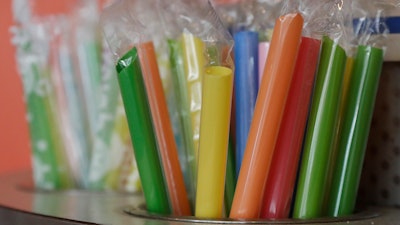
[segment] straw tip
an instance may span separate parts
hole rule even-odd
[[[279,17],[279,20],[283,21],[286,20],[296,21],[300,23],[303,23],[304,21],[304,19],[300,12],[293,12],[295,13],[290,13],[283,15]]]

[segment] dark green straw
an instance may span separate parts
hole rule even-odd
[[[236,170],[235,161],[234,150],[234,146],[232,142],[232,138],[229,139],[228,147],[227,166],[226,170],[225,187],[224,200],[226,215],[229,215],[230,213],[231,208],[233,200],[236,184]]]
[[[337,125],[339,102],[341,94],[343,76],[346,63],[346,53],[340,46],[328,37],[324,37],[322,43],[322,48],[313,97],[307,128],[300,170],[297,187],[293,214],[293,218],[309,219],[323,216],[323,206],[324,200],[328,186],[329,168],[334,155],[333,150],[334,137]]]
[[[136,47],[134,47],[123,56],[118,62],[116,66],[121,93],[126,113],[130,133],[134,151],[146,203],[147,209],[150,213],[165,214],[170,214],[171,210],[169,205],[167,193],[159,158],[155,136],[147,97]]]
[[[356,203],[357,194],[368,137],[380,75],[383,62],[383,50],[369,46],[359,46],[357,51],[352,74],[350,80],[348,97],[345,103],[344,116],[341,132],[339,133],[340,137],[338,153],[330,196],[328,203],[328,216],[342,216],[352,214]]]

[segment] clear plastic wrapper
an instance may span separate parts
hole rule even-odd
[[[268,178],[264,195],[264,201],[261,216],[265,218],[287,218],[290,211],[294,192],[296,177],[304,139],[314,83],[315,79],[315,73],[318,66],[322,37],[328,35],[332,37],[336,37],[337,41],[341,39],[347,40],[347,31],[345,26],[348,22],[347,15],[335,8],[335,4],[341,4],[338,2],[314,1],[310,1],[286,2],[283,7],[283,12],[299,12],[303,15],[304,19],[303,33],[292,81],[276,145],[270,172]],[[327,27],[327,22],[333,22],[332,28]],[[320,9],[326,9],[321,12]],[[329,85],[330,81],[325,83]]]
[[[293,213],[293,218],[317,218],[325,215],[326,207],[326,197],[329,192],[332,169],[336,153],[333,147],[338,126],[337,125],[343,78],[347,59],[346,48],[348,53],[351,51],[348,38],[348,31],[346,25],[350,20],[351,5],[346,1],[301,1],[297,7],[306,12],[304,16],[312,15],[319,19],[309,20],[305,25],[305,31],[313,32],[305,35],[320,38],[322,38],[322,44],[313,93],[307,125],[303,148],[302,158],[300,164]],[[311,7],[307,7],[307,2]]]
[[[183,202],[175,201],[181,198],[187,198],[191,200],[192,208],[194,206],[195,182],[198,153],[202,88],[201,80],[207,66],[226,66],[233,67],[229,54],[233,44],[208,1],[171,1],[167,2],[157,1],[119,1],[107,8],[102,17],[103,28],[110,46],[117,60],[117,69],[121,80],[125,69],[138,62],[144,80],[146,100],[150,106],[149,111],[151,120],[148,129],[152,129],[156,138],[155,146],[159,156],[166,187],[171,207],[171,212],[175,215],[187,215],[187,213],[179,210]],[[130,128],[135,154],[142,151],[135,147],[135,143],[138,137],[135,137],[136,124],[131,119]],[[146,188],[142,185],[149,211],[153,210],[149,205],[160,200],[146,197]],[[185,185],[181,185],[177,179],[181,178],[181,173],[185,175]],[[175,98],[168,102],[176,105],[168,106],[166,104],[172,93]],[[126,102],[127,97],[123,95],[126,111],[130,107]],[[145,158],[137,159],[140,174],[140,165]],[[169,60],[168,67],[164,67],[166,56]],[[123,87],[120,79],[120,87],[127,90],[135,87]],[[132,112],[128,119],[136,117],[136,113]],[[171,124],[169,114],[173,121],[179,124]],[[153,175],[148,175],[149,179],[154,178],[156,171]],[[173,127],[175,136],[170,136],[173,132],[170,127]],[[129,57],[125,52],[130,52]],[[155,163],[158,159],[152,159]],[[141,175],[142,181],[145,177]],[[178,78],[176,73],[180,73]],[[168,85],[173,85],[170,89]]]
[[[42,115],[40,124],[32,121],[31,140],[32,144],[33,170],[36,184],[39,188],[43,186],[41,179],[46,177],[42,173],[49,173],[53,168],[60,167],[61,174],[54,173],[53,180],[67,179],[62,173],[69,173],[69,186],[55,185],[47,189],[69,188],[129,191],[136,191],[140,189],[130,140],[125,138],[127,131],[124,127],[126,120],[124,112],[121,108],[120,96],[117,82],[115,77],[112,58],[102,46],[102,39],[98,25],[99,7],[96,0],[79,1],[71,10],[62,14],[37,16],[35,12],[31,12],[31,2],[15,0],[14,5],[15,20],[19,24],[14,28],[18,60],[25,92],[31,101],[27,101],[27,114],[31,116],[34,108],[37,115]],[[41,136],[40,148],[50,148],[56,152],[57,159],[45,158],[45,151],[39,155],[34,143]],[[42,96],[33,96],[35,89],[42,92]],[[43,161],[50,160],[53,166],[49,168]],[[46,138],[45,132],[49,133]],[[29,63],[24,63],[28,59]]]
[[[55,88],[51,74],[51,68],[49,64],[51,52],[51,40],[54,36],[52,30],[58,18],[54,18],[43,20],[32,15],[28,3],[20,1],[15,3],[14,8],[14,13],[25,12],[24,16],[16,19],[17,24],[13,29],[14,33],[14,37],[13,41],[16,46],[16,55],[18,68],[20,72],[23,85],[27,112],[26,113],[29,126],[32,157],[32,165],[33,177],[35,188],[49,190],[71,188],[74,184],[69,165],[67,159],[60,128],[60,121],[58,121],[59,111],[57,105]]]
[[[222,24],[208,1],[199,1],[195,2],[187,1],[178,1],[160,2],[160,13],[162,23],[165,28],[165,33],[167,40],[175,45],[170,45],[171,65],[171,78],[174,82],[178,100],[181,104],[177,106],[181,119],[183,131],[185,137],[185,149],[187,152],[187,157],[193,180],[191,186],[194,191],[196,187],[196,181],[198,154],[200,135],[200,116],[202,105],[202,81],[205,70],[208,66],[224,66],[233,69],[233,62],[231,56],[233,43],[232,38]],[[189,195],[194,196],[194,192],[188,187]]]
[[[267,60],[254,111],[254,116],[250,127],[248,139],[240,171],[230,214],[230,218],[241,219],[246,219],[259,218],[262,205],[262,198],[267,178],[269,171],[283,113],[292,78],[300,43],[303,26],[303,17],[298,13],[290,13],[280,16],[276,21],[276,25],[272,36],[270,50]]]
[[[191,215],[190,208],[178,157],[177,145],[175,141],[168,110],[167,101],[157,60],[156,47],[160,46],[158,40],[161,26],[158,25],[157,15],[152,7],[153,2],[137,1],[119,1],[105,9],[102,19],[103,27],[113,53],[117,56],[117,71],[125,107],[130,131],[138,166],[148,211],[166,214],[171,213],[175,215]],[[134,70],[134,78],[139,82],[136,86],[123,83],[126,73],[126,71]],[[134,105],[141,103],[144,111],[135,111]],[[116,32],[109,30],[117,28]],[[151,194],[156,192],[158,197]],[[137,120],[144,120],[140,124]],[[134,101],[129,99],[135,96]],[[149,104],[145,108],[143,104]],[[139,139],[144,137],[143,142]],[[126,33],[132,35],[127,37]]]
[[[242,21],[243,14],[240,13],[240,4],[241,0],[213,0],[211,1],[219,17],[223,23],[224,25],[230,32],[232,34],[236,32],[235,30],[240,21]]]
[[[212,2],[225,27],[230,31],[232,35],[240,31],[246,30],[260,33],[259,34],[260,42],[269,42],[271,38],[273,28],[275,24],[275,20],[281,15],[281,10],[286,1],[282,0],[213,0]]]
[[[280,16],[282,12],[282,8],[286,4],[284,0],[251,0],[249,1],[242,1],[240,4],[240,14],[242,14],[242,18],[243,20],[238,23],[236,30],[242,30],[242,29],[254,31],[259,32],[259,36],[260,42],[269,41],[271,40],[272,31],[275,25],[276,19]]]
[[[334,169],[332,185],[328,202],[328,216],[342,216],[352,214],[355,207],[357,194],[370,127],[382,67],[384,58],[385,46],[388,30],[383,18],[385,13],[380,1],[352,1],[354,17],[354,38],[353,43],[356,47],[353,65],[348,83],[348,88],[346,97],[343,102],[343,113],[338,135],[337,149],[338,153]]]
[[[388,1],[376,1],[376,0],[365,2],[357,0],[352,1],[353,17],[352,25],[354,36],[352,42],[355,46],[362,45],[367,45],[385,50],[386,46],[387,37],[389,33],[389,30],[385,21],[386,11],[390,9],[393,4]]]
[[[59,20],[60,29],[54,29],[59,31],[52,42],[52,47],[50,61],[52,81],[54,85],[56,102],[57,102],[60,125],[60,131],[65,149],[67,158],[77,187],[82,188],[88,188],[89,161],[91,145],[90,140],[90,134],[83,105],[85,104],[82,100],[73,70],[72,53],[69,48],[69,37],[68,33],[69,29],[65,16],[63,20]]]
[[[343,216],[353,213],[358,183],[369,127],[383,56],[383,48],[385,41],[385,24],[381,17],[383,10],[379,6],[383,2],[373,1],[354,1],[350,2],[336,1],[331,4],[313,1],[315,5],[322,4],[319,9],[316,13],[322,15],[321,20],[314,20],[308,25],[314,28],[322,27],[322,33],[318,34],[323,36],[321,53],[307,130],[298,182],[296,199],[293,214],[294,218],[311,218],[325,216]],[[316,122],[316,117],[320,121],[326,121],[320,123]],[[324,138],[317,136],[322,134]]]
[[[234,97],[235,105],[235,116],[234,120],[235,132],[235,143],[236,171],[237,177],[242,163],[242,162],[251,122],[253,118],[255,104],[257,97],[259,85],[261,81],[268,52],[272,31],[275,24],[276,18],[280,15],[282,6],[284,1],[278,0],[253,0],[249,1],[238,1],[236,4],[237,13],[236,24],[231,28],[235,43],[234,50],[235,68],[235,93]]]

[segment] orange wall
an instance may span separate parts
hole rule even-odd
[[[12,19],[11,4],[11,0],[2,0],[0,3],[0,24],[1,22],[0,31],[0,64],[1,62],[0,69],[0,172],[8,171],[26,167],[28,167],[30,162],[28,152],[29,152],[27,126],[25,121],[23,112],[24,108],[22,96],[22,89],[20,81],[17,75],[14,56],[14,48],[11,46],[10,41],[11,36],[9,30]]]
[[[28,127],[25,118],[21,82],[17,73],[15,58],[15,49],[10,43],[11,36],[9,29],[12,23],[12,17],[11,4],[12,0],[0,0],[0,89],[0,173],[4,173],[10,171],[28,168],[30,167],[30,155]],[[35,8],[38,13],[43,14],[62,12],[70,7],[74,1],[68,0],[36,0]]]

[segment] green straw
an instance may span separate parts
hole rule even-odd
[[[183,141],[183,145],[184,149],[178,148],[180,152],[179,156],[183,155],[187,157],[184,159],[180,158],[182,168],[188,168],[182,171],[184,175],[186,189],[188,193],[188,197],[193,209],[194,207],[195,189],[196,165],[193,139],[192,130],[191,114],[190,113],[188,91],[186,84],[186,78],[184,70],[181,42],[175,40],[169,39],[168,43],[170,55],[171,77],[175,95],[176,104],[178,108],[177,110],[179,115],[180,131]],[[192,160],[188,159],[192,157]]]
[[[159,158],[157,148],[154,131],[152,125],[152,121],[148,102],[136,47],[134,47],[123,56],[118,62],[116,66],[121,93],[124,104],[133,146],[145,198],[147,209],[150,213],[167,214],[171,213]]]
[[[343,75],[346,63],[346,53],[340,46],[328,37],[323,38],[322,48],[319,65],[307,129],[296,193],[295,203],[293,213],[293,218],[309,219],[323,216],[323,204],[328,184],[329,167],[334,156],[332,147],[334,142],[334,137],[337,125],[339,102],[342,86]]]
[[[345,108],[342,129],[340,133],[340,137],[338,153],[330,196],[328,203],[328,216],[342,216],[352,214],[356,203],[357,192],[359,184],[362,168],[374,106],[383,60],[383,50],[369,46],[359,46],[357,52],[351,77],[348,96]]]
[[[51,86],[45,86],[50,84],[49,74],[44,71],[41,71],[36,64],[31,64],[31,71],[34,74],[24,74],[24,85],[25,89],[27,112],[28,110],[30,136],[33,155],[33,170],[35,186],[36,188],[49,190],[58,189],[64,189],[72,186],[72,181],[68,174],[68,170],[63,152],[64,150],[59,131],[55,113],[55,108],[52,102]],[[33,90],[29,91],[29,86],[29,79],[33,84]],[[28,76],[33,76],[29,78]]]
[[[229,139],[228,147],[227,164],[225,182],[225,190],[224,197],[225,211],[226,215],[229,215],[230,213],[231,208],[233,200],[236,184],[236,169],[235,165],[234,146],[232,140],[232,138]]]

